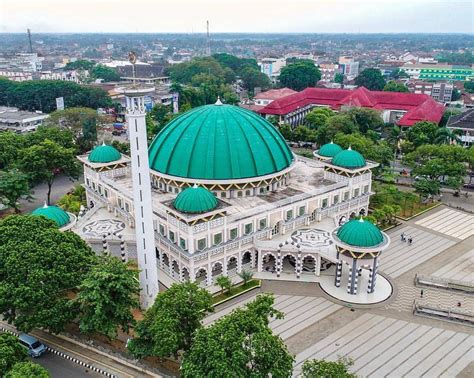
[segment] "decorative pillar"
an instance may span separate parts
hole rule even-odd
[[[373,293],[375,288],[376,279],[378,267],[378,257],[375,257],[373,261],[373,264],[371,268],[370,269],[368,286],[367,291],[369,293]]]
[[[315,274],[316,276],[320,276],[321,262],[321,258],[320,254],[317,254],[317,257],[315,259]]]
[[[262,253],[261,249],[258,250],[257,261],[257,272],[262,272],[263,268],[263,262]]]
[[[206,286],[211,286],[213,284],[212,275],[212,270],[211,265],[212,264],[208,263],[208,266],[206,278]]]
[[[336,270],[335,285],[336,287],[340,287],[341,282],[342,270],[343,264],[342,260],[339,260],[337,264]]]
[[[117,233],[117,237],[119,238],[120,243],[121,259],[123,263],[126,263],[126,257],[125,246],[125,242],[121,233]]]
[[[223,274],[224,276],[228,276],[227,258],[227,257],[228,256],[224,255],[224,260],[222,270],[223,270]]]
[[[281,253],[280,248],[278,248],[277,255],[276,265],[276,269],[277,277],[280,277],[281,269],[282,271],[281,262]]]
[[[237,264],[236,273],[239,274],[242,272],[242,252],[239,252],[237,256]]]
[[[103,238],[102,245],[103,253],[104,255],[108,255],[109,254],[108,251],[107,239],[106,241],[107,234],[104,233],[102,236]]]
[[[355,294],[354,291],[354,289],[356,286],[357,268],[356,270],[357,265],[357,261],[358,260],[354,259],[352,261],[352,267],[349,268],[349,277],[348,282],[347,293],[352,295]]]

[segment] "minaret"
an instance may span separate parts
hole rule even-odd
[[[146,125],[145,96],[154,91],[154,87],[141,87],[135,84],[135,68],[136,56],[132,51],[129,55],[130,61],[133,65],[134,79],[132,86],[123,89],[126,100],[128,131],[130,140],[134,205],[136,240],[140,287],[140,300],[143,308],[149,308],[154,302],[159,290],[158,283],[158,273],[155,252],[155,244],[152,211],[152,203],[148,151]]]

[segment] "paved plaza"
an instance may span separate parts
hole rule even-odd
[[[425,287],[421,299],[421,288],[414,286],[415,273],[446,279],[461,281],[472,284],[474,277],[474,251],[472,247],[474,240],[470,228],[465,226],[469,222],[472,227],[473,216],[459,211],[441,207],[390,230],[391,244],[381,257],[380,271],[387,275],[396,288],[394,297],[381,305],[360,309],[349,309],[340,302],[335,304],[315,283],[307,282],[296,283],[275,281],[267,281],[262,290],[275,293],[275,307],[286,314],[283,320],[272,320],[270,324],[275,333],[281,336],[290,350],[296,357],[295,376],[299,375],[303,361],[314,358],[333,360],[345,356],[355,360],[351,370],[360,377],[474,377],[474,332],[471,327],[413,315],[413,303],[456,309],[460,301],[463,311],[474,313],[474,296],[467,294]],[[206,326],[236,308],[254,299],[254,295],[219,310],[205,319]],[[413,244],[409,245],[399,237],[403,233],[413,238]],[[334,279],[331,269],[320,278]],[[450,217],[443,223],[443,217]]]
[[[300,353],[296,355],[295,376],[299,375],[303,362],[308,359],[315,359],[336,360],[340,357],[350,357],[354,362],[351,370],[359,376],[370,377],[400,377],[404,376],[413,377],[454,377],[465,368],[473,360],[472,349],[474,341],[474,336],[464,333],[412,323],[387,317],[368,314],[364,314],[314,345]]]
[[[438,231],[450,236],[460,239],[464,239],[474,235],[474,216],[466,213],[448,208],[443,208],[443,209],[432,214],[416,222],[416,224],[434,231]]]

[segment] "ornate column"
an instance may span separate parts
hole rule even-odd
[[[280,247],[277,252],[276,269],[277,278],[278,276],[279,278],[282,270],[282,267],[281,254]]]
[[[341,281],[342,272],[343,262],[340,260],[339,260],[336,267],[335,285],[336,287],[340,287]]]
[[[376,279],[378,266],[378,257],[375,257],[373,261],[372,267],[370,267],[369,280],[368,284],[367,293],[372,293],[374,292]]]
[[[261,249],[258,250],[257,263],[257,272],[261,272],[263,269],[263,262],[262,253]]]
[[[357,272],[357,267],[356,269],[357,264],[357,260],[353,258],[352,263],[352,267],[349,268],[349,275],[348,282],[347,293],[352,295],[355,294],[354,291],[355,286],[356,288]]]

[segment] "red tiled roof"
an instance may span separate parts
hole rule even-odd
[[[283,88],[277,89],[273,89],[263,92],[261,92],[254,97],[256,99],[263,99],[274,100],[290,95],[297,93],[297,92],[289,88],[285,87]]]
[[[262,109],[257,111],[262,114],[285,115],[297,109],[311,104],[318,105],[325,105],[338,110],[342,105],[351,106],[373,108],[379,110],[397,110],[408,111],[398,123],[403,126],[410,126],[419,121],[424,120],[430,121],[438,123],[442,116],[445,107],[433,100],[429,95],[421,94],[375,91],[370,91],[363,87],[361,87],[355,90],[318,88],[309,88],[291,95],[277,99]]]

